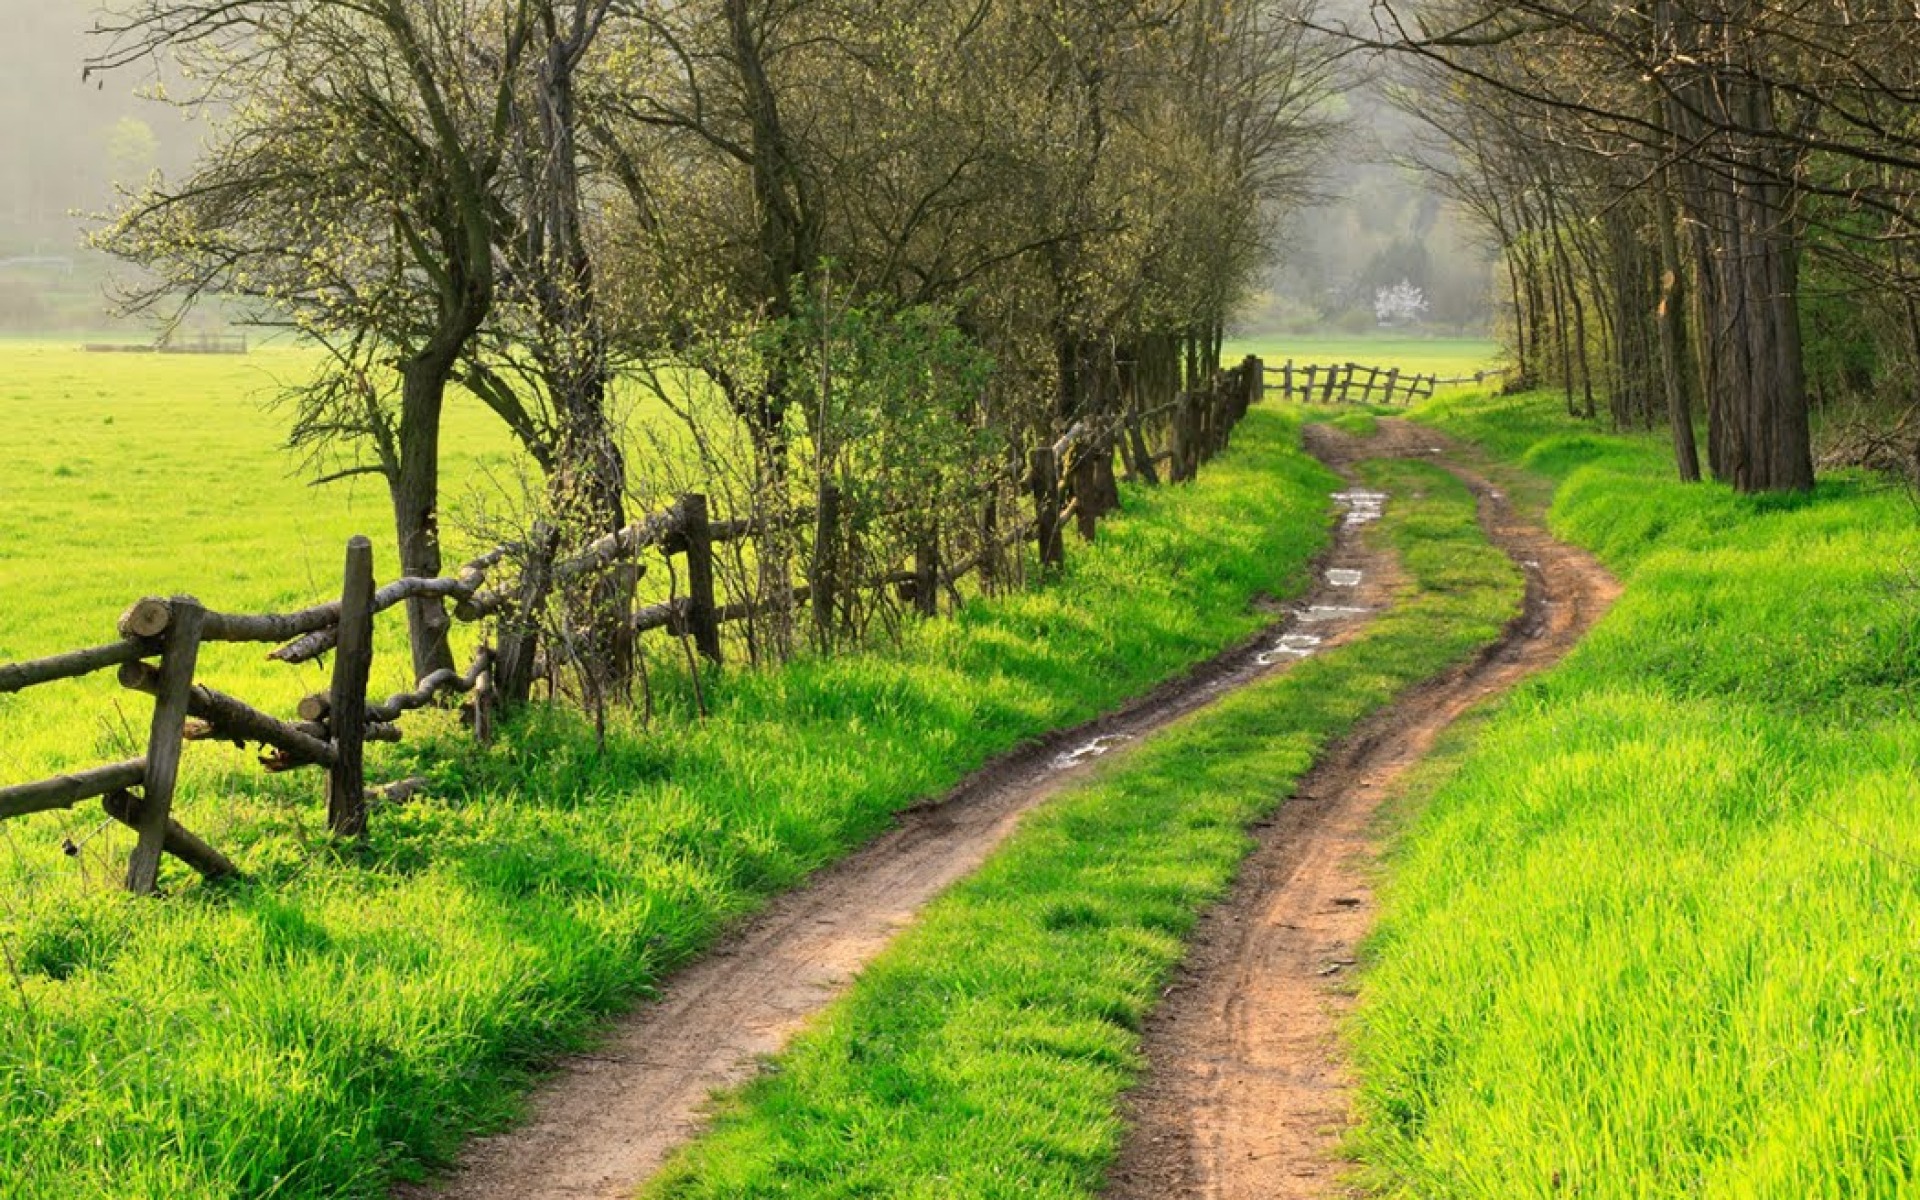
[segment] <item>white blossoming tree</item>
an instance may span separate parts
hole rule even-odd
[[[1404,278],[1400,283],[1376,291],[1375,312],[1378,323],[1383,326],[1401,326],[1414,324],[1428,311],[1429,305],[1423,290]]]

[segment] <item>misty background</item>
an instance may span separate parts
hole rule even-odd
[[[167,103],[148,97],[159,81],[138,68],[83,80],[85,61],[101,42],[88,34],[99,10],[87,0],[0,0],[0,333],[58,335],[95,331],[141,332],[152,328],[152,318],[122,320],[113,313],[110,284],[126,270],[86,246],[87,230],[119,201],[115,186],[135,186],[156,170],[172,175],[191,166],[204,132]],[[1481,335],[1490,331],[1493,260],[1490,244],[1415,172],[1392,164],[1409,124],[1374,88],[1358,85],[1341,100],[1350,126],[1319,180],[1323,202],[1288,219],[1280,231],[1265,290],[1251,299],[1235,328],[1245,335],[1365,334],[1382,329],[1374,305],[1380,291],[1406,281],[1421,290],[1428,308],[1414,330],[1440,335]],[[219,312],[200,312],[187,328],[220,329],[226,322]],[[1364,17],[1363,1],[1331,4],[1334,16]]]

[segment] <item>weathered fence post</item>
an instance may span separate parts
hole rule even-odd
[[[1113,445],[1096,434],[1087,433],[1073,445],[1070,475],[1077,531],[1083,541],[1092,542],[1096,539],[1098,522],[1119,506],[1118,490],[1112,469]]]
[[[531,531],[517,600],[500,622],[496,677],[496,697],[502,710],[517,708],[531,699],[538,649],[540,620],[551,586],[553,565],[559,541],[557,530],[543,522],[536,522]]]
[[[715,589],[713,548],[707,496],[696,493],[687,493],[680,497],[681,529],[686,547],[689,597],[686,622],[699,653],[713,663],[720,663],[722,657]]]
[[[1053,449],[1049,445],[1034,448],[1030,455],[1030,481],[1035,507],[1040,562],[1043,568],[1057,567],[1064,563],[1064,545],[1060,523],[1060,483],[1057,463]]]
[[[483,645],[480,651],[482,662],[481,668],[476,674],[472,697],[473,731],[476,742],[482,746],[490,745],[493,741],[494,727],[494,675],[497,661],[493,651],[489,646]]]
[[[1145,436],[1139,403],[1137,397],[1130,401],[1124,432],[1129,458],[1132,464],[1132,474],[1149,485],[1157,487],[1160,483],[1159,475]]]
[[[1327,369],[1324,394],[1321,403],[1328,405],[1333,404],[1333,394],[1341,373],[1339,365],[1330,365]]]
[[[126,888],[137,895],[150,895],[154,890],[169,828],[187,717],[205,613],[197,599],[182,595],[167,602],[158,690],[151,721],[141,798],[136,817],[138,839],[129,861]],[[123,628],[152,629],[152,611],[142,623],[135,614],[153,602],[144,600],[123,619]]]
[[[1389,369],[1386,386],[1386,403],[1390,405],[1394,402],[1394,396],[1399,384],[1400,368],[1396,367]]]
[[[328,828],[339,837],[362,837],[367,829],[367,805],[365,793],[364,746],[366,727],[366,693],[372,662],[374,575],[372,544],[366,537],[356,536],[347,544],[338,633],[328,709],[335,761],[329,773],[327,794]]]

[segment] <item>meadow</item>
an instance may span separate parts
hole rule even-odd
[[[1564,418],[1550,397],[1442,399],[1419,416],[1488,447],[1550,501],[1554,531],[1597,552],[1627,584],[1620,604],[1568,661],[1456,733],[1405,803],[1354,1034],[1364,1124],[1353,1145],[1382,1195],[1414,1197],[1894,1197],[1920,1188],[1920,939],[1920,807],[1915,783],[1920,737],[1913,682],[1920,677],[1920,524],[1904,492],[1865,475],[1836,475],[1807,496],[1738,497],[1724,487],[1675,483],[1663,439],[1599,435]]]
[[[298,349],[265,349],[244,357],[88,354],[67,343],[0,342],[0,428],[6,431],[9,466],[0,476],[0,662],[110,642],[118,613],[141,595],[190,594],[223,611],[287,611],[337,595],[345,542],[359,532],[373,538],[382,579],[396,575],[388,498],[377,478],[313,488],[299,458],[284,449],[286,418],[269,403],[312,370],[314,356]],[[127,723],[143,732],[144,706],[124,703],[110,677],[95,677],[0,699],[0,779],[15,781],[125,755]],[[493,491],[513,480],[515,455],[494,418],[475,402],[457,396],[449,414],[444,471],[449,500]],[[325,688],[326,667],[266,663],[258,648],[209,647],[204,673],[215,685],[270,710],[285,712],[300,696]],[[378,664],[383,685],[406,684],[403,631],[388,622]],[[456,520],[446,532],[456,554],[464,541]]]
[[[491,752],[455,735],[383,750],[375,772],[429,774],[431,799],[379,815],[365,848],[340,847],[325,836],[314,778],[263,776],[238,750],[195,747],[182,782],[181,818],[241,863],[247,882],[207,888],[169,866],[164,903],[132,900],[114,890],[125,845],[94,816],[58,814],[0,825],[0,940],[13,966],[0,1023],[0,1176],[21,1200],[79,1197],[375,1196],[511,1117],[525,1078],[762,902],[885,829],[892,814],[1024,740],[1102,712],[1259,627],[1258,596],[1291,594],[1325,538],[1331,476],[1300,452],[1293,419],[1259,410],[1194,487],[1127,492],[1127,509],[1046,588],[970,605],[954,618],[910,626],[899,647],[708,677],[701,721],[684,678],[660,680],[654,726],[620,714],[603,751],[580,719],[540,712],[511,725]],[[5,413],[35,474],[8,482],[4,610],[8,655],[94,641],[132,595],[180,587],[224,607],[272,606],[326,595],[345,534],[378,525],[377,493],[309,492],[274,446],[275,421],[234,402],[232,388],[269,389],[258,359],[79,361],[48,351],[7,373]],[[7,778],[56,757],[70,767],[104,759],[142,711],[101,693],[0,698]],[[275,686],[259,660],[214,663],[210,682],[264,703],[309,689],[310,679]],[[448,478],[483,474],[498,451],[466,413],[457,418]],[[97,560],[100,580],[72,585]]]

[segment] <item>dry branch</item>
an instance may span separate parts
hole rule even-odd
[[[677,505],[596,540],[570,559],[555,566],[554,575],[557,580],[565,581],[632,557],[644,548],[662,543],[679,531],[682,519],[681,509]]]
[[[439,695],[450,692],[464,694],[473,690],[484,672],[492,667],[492,653],[483,648],[467,672],[463,675],[449,669],[440,670],[420,681],[413,691],[392,695],[385,703],[367,708],[367,717],[370,725],[396,722],[404,713],[426,707]]]

